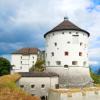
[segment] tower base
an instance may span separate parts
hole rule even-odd
[[[89,86],[93,85],[92,82],[93,82],[90,76],[89,72],[89,68],[87,67],[78,67],[80,66],[76,67],[74,67],[70,66],[72,67],[69,66],[68,68],[60,67],[55,67],[51,66],[53,67],[48,67],[46,68],[46,72],[53,72],[58,74],[59,76],[59,83],[62,87],[66,86],[67,87],[78,87]]]

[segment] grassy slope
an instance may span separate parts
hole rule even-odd
[[[34,96],[34,97],[25,92],[19,88],[17,87],[15,82],[21,77],[19,74],[15,74],[13,75],[7,75],[0,77],[0,100],[8,100],[6,99],[13,100],[39,100],[39,98]]]

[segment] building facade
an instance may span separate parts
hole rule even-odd
[[[63,22],[62,22],[57,26],[50,31],[45,34],[44,37],[46,41],[46,51],[45,56],[46,66],[47,66],[46,70],[51,72],[55,72],[61,75],[60,82],[62,83],[67,82],[71,84],[77,84],[78,81],[80,81],[79,84],[82,84],[83,82],[83,77],[84,79],[84,84],[88,82],[89,80],[89,66],[88,57],[88,39],[90,35],[88,32],[80,28],[74,24],[66,18],[65,17]],[[78,78],[77,82],[74,83],[74,81]],[[86,78],[88,75],[88,78]],[[74,77],[77,76],[79,77]],[[87,74],[84,74],[85,73]]]
[[[13,66],[11,72],[11,73],[18,72],[29,72],[29,70],[34,64],[35,66],[35,64],[38,58],[39,59],[40,59],[42,54],[41,55],[41,51],[39,49],[35,48],[23,48],[21,49],[16,51],[12,53],[11,60],[12,58],[11,62],[12,66]]]
[[[58,83],[59,85],[59,76],[57,74],[53,73],[37,72],[39,73],[35,72],[34,73],[32,72],[22,72],[20,73],[22,77],[17,81],[17,85],[19,86],[24,90],[33,95],[35,95],[41,97],[41,100],[47,100],[48,92],[50,88],[51,88],[55,89],[57,85]]]

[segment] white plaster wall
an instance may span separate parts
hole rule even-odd
[[[88,44],[88,37],[87,33],[86,33],[79,31],[70,31],[66,30],[64,31],[59,31],[51,33],[48,34],[45,39],[46,39],[46,66],[49,66],[48,64],[48,60],[50,62],[50,66],[55,66],[59,66],[56,63],[56,61],[61,61],[61,65],[60,66],[68,65],[70,66],[75,66],[73,65],[72,65],[72,61],[78,61],[77,67],[78,66],[83,66],[83,62],[85,61],[88,63],[84,66],[88,66],[89,65],[88,62],[87,50]],[[79,35],[79,43],[75,44],[73,42],[73,36],[71,35]],[[69,55],[67,56],[65,56],[64,52],[67,51],[69,52]],[[79,52],[81,52],[84,54],[81,56],[79,56]],[[51,56],[51,52],[54,52],[54,56]],[[80,46],[80,42],[84,43],[82,44],[84,45]],[[55,42],[57,42],[57,46],[54,45]],[[70,41],[70,44],[66,43],[69,41]],[[70,32],[72,33],[70,35],[69,31]],[[64,34],[61,33],[64,32]],[[75,33],[78,32],[78,34]]]
[[[46,72],[54,72],[58,74],[59,76],[59,84],[66,84],[68,86],[76,86],[74,87],[82,86],[91,85],[92,80],[89,73],[89,68],[87,67],[75,67],[71,66],[68,68],[64,68],[63,66],[59,67],[51,66],[53,67],[48,67],[46,68]]]
[[[37,60],[37,55],[32,54],[30,55],[26,55],[16,54],[12,54],[11,59],[11,64],[15,66],[13,67],[11,72],[13,73],[14,72],[29,72],[29,70],[32,66],[33,64],[34,66]]]
[[[24,85],[24,88],[22,88],[31,94],[34,94],[40,96],[47,96],[48,94],[48,89],[51,88],[55,88],[55,84],[58,84],[58,77],[54,76],[56,77],[21,77],[21,80],[20,78],[18,82],[17,82],[19,86],[22,85]],[[43,84],[45,85],[45,88],[41,88],[42,83]],[[31,88],[31,84],[32,86],[34,83],[35,87],[33,88]]]

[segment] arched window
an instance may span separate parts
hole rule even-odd
[[[79,52],[79,56],[82,56],[82,52]]]
[[[65,56],[68,56],[69,55],[68,51],[65,51]]]

